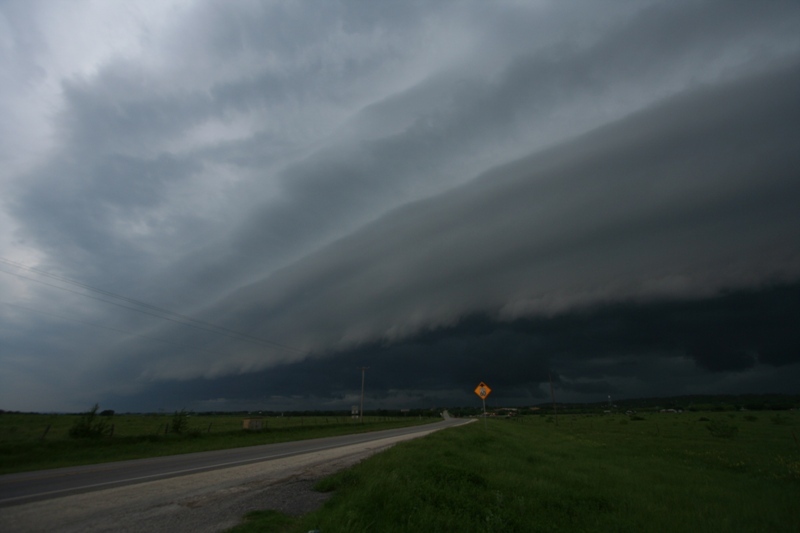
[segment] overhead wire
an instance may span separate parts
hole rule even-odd
[[[119,328],[97,324],[80,320],[55,313],[32,308],[4,301],[0,301],[4,305],[32,312],[55,317],[59,319],[84,325],[97,328],[135,336],[163,343],[182,348],[200,351],[214,355],[223,356],[229,355],[221,352],[212,351],[205,348],[181,344],[151,336],[124,330]]]
[[[131,304],[127,305],[72,289],[27,276],[1,268],[1,272],[30,281],[120,307],[129,310],[203,331],[267,346],[300,353],[306,353],[305,351],[282,343],[240,332],[208,322],[197,319],[157,306],[84,283],[51,273],[4,258],[0,257],[0,263],[31,272],[96,293]]]

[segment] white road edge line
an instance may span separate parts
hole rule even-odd
[[[177,477],[183,474],[197,471],[210,470],[242,464],[271,460],[289,456],[315,452],[340,447],[344,447],[357,444],[359,443],[354,443],[343,446],[335,445],[331,445],[314,448],[298,452],[290,452],[256,458],[247,459],[206,466],[174,471],[160,474],[156,474],[94,484],[22,496],[8,498],[0,500],[0,505],[28,499],[37,500],[50,496],[62,493],[78,493],[105,486],[122,485],[142,480],[173,477]],[[392,439],[398,437],[387,437],[383,439],[378,439],[373,442],[377,443],[383,440]],[[428,430],[429,433],[437,430]],[[411,433],[408,435],[415,435],[415,433]]]

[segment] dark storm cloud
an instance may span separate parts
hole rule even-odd
[[[409,371],[389,373],[400,390],[414,383],[427,390],[459,388],[479,374],[516,390],[537,390],[548,365],[535,353],[564,356],[555,378],[565,390],[586,393],[600,387],[618,392],[622,386],[596,376],[639,379],[649,373],[636,353],[695,361],[682,372],[744,370],[761,364],[797,363],[791,337],[776,313],[735,315],[744,306],[731,297],[706,309],[700,303],[666,317],[649,317],[641,310],[593,315],[583,321],[571,310],[624,302],[711,297],[720,290],[763,284],[775,279],[798,278],[797,163],[798,132],[785,125],[800,117],[795,95],[800,89],[800,72],[792,63],[763,76],[693,92],[559,147],[492,171],[471,184],[433,199],[407,206],[322,251],[228,298],[205,316],[312,353],[311,359],[293,351],[238,346],[227,358],[193,352],[145,363],[153,377],[186,379],[200,374],[210,378],[283,364],[275,379],[296,375],[290,368],[323,369],[317,374],[331,380],[336,368],[350,369],[374,342],[388,343],[375,364],[398,364]],[[407,341],[427,331],[448,328],[474,313],[502,322],[528,316],[556,316],[541,324],[542,334],[494,333],[475,339],[459,328],[429,351]],[[762,309],[781,309],[781,298],[756,301]],[[317,387],[306,378],[285,383],[305,383],[315,390],[327,391],[335,381]],[[216,350],[231,349],[230,342],[212,342]],[[391,387],[377,375],[375,387]],[[515,382],[517,375],[530,375],[529,381]],[[778,331],[771,337],[767,323]]]
[[[734,42],[745,58],[787,31],[786,8],[778,4],[755,14],[744,4],[733,4],[719,17],[718,6],[688,4],[650,7],[615,25],[609,35],[588,34],[595,46],[538,50],[512,49],[511,64],[491,83],[461,71],[437,73],[443,79],[426,81],[410,92],[386,99],[405,117],[391,134],[367,138],[357,135],[351,141],[322,150],[279,174],[279,198],[270,199],[246,216],[238,232],[175,266],[180,272],[202,269],[191,283],[222,284],[232,276],[259,275],[296,258],[331,239],[341,237],[390,208],[471,178],[477,172],[503,160],[492,152],[498,149],[518,155],[587,127],[579,112],[589,116],[588,125],[596,124],[621,110],[593,111],[616,102],[630,89],[633,101],[648,101],[689,84],[683,72],[707,58],[721,56],[713,65],[718,69],[743,61],[729,50]],[[271,53],[288,65],[299,62],[301,66],[251,72],[198,89],[152,89],[165,85],[151,73],[125,61],[107,66],[91,84],[66,83],[67,110],[62,128],[71,140],[67,154],[42,173],[49,177],[33,180],[36,195],[53,179],[70,181],[76,195],[88,202],[104,202],[103,191],[130,180],[102,160],[122,154],[143,159],[142,166],[161,154],[140,154],[210,118],[223,117],[230,110],[246,111],[269,110],[270,106],[342,98],[354,80],[370,72],[369,61],[358,64],[367,71],[355,73],[349,63],[311,53],[310,64],[298,60],[336,31],[328,21],[340,17],[346,31],[367,35],[379,29],[400,40],[428,15],[417,6],[371,8],[347,6],[341,13],[329,6],[309,14],[281,6],[248,6],[238,12],[214,3],[202,6],[184,30],[196,36],[203,54],[194,53],[191,62],[222,67],[229,58]],[[128,223],[174,225],[174,240],[157,233],[147,236],[173,247],[203,220],[197,217],[160,216],[163,196],[148,206],[119,206]],[[73,243],[77,231],[62,227],[63,216],[42,217],[40,211],[17,210],[27,230],[50,236],[49,242]],[[104,185],[97,191],[96,180],[82,180],[78,177],[95,169],[85,169],[85,160],[99,159]],[[394,44],[371,56],[373,72],[398,51]],[[387,124],[386,117],[370,120],[369,113],[381,115],[385,104],[373,105],[359,122]],[[509,10],[501,22],[506,25],[513,14],[540,27],[535,14]],[[575,127],[552,116],[572,106]],[[248,147],[252,153],[270,152],[271,137]],[[93,243],[100,249],[120,235],[108,235],[108,240],[84,239],[75,243]],[[241,194],[258,198],[258,180]],[[530,121],[542,125],[533,129],[533,141],[521,146],[518,140],[531,136]],[[216,267],[221,251],[232,259]],[[434,84],[433,104],[425,87]],[[209,158],[193,153],[197,165]],[[254,168],[240,167],[240,172],[259,172]],[[714,18],[713,28],[700,22]],[[644,92],[640,84],[643,79],[650,84]],[[79,165],[70,169],[79,153]],[[52,255],[65,255],[56,248]]]
[[[672,5],[646,9],[588,48],[547,49],[521,54],[492,81],[477,78],[464,71],[445,72],[366,108],[354,122],[355,142],[344,142],[320,151],[287,168],[280,175],[280,198],[254,209],[235,236],[230,254],[238,265],[257,264],[262,273],[329,240],[344,235],[393,206],[464,181],[479,171],[501,161],[496,153],[522,155],[534,147],[549,144],[644,103],[672,93],[698,81],[684,76],[687,70],[697,79],[696,65],[717,57],[712,70],[724,71],[766,55],[771,58],[770,41],[775,34],[792,35],[779,4],[752,16],[745,4],[736,4],[721,18],[715,16],[717,5],[692,6],[688,12]],[[202,274],[203,282],[224,277],[231,267],[226,263]],[[274,85],[257,81],[250,91],[267,95]],[[559,113],[573,107],[572,123],[560,120]],[[712,31],[696,20],[715,20]],[[645,91],[641,85],[642,79],[649,83]]]
[[[0,29],[8,27],[0,64],[13,77],[0,94],[19,125],[14,134],[0,126],[0,154],[15,174],[3,178],[0,255],[292,347],[287,350],[184,327],[14,277],[0,278],[10,302],[68,314],[87,323],[118,328],[95,336],[19,310],[0,312],[15,333],[2,360],[27,370],[0,375],[6,388],[38,378],[30,362],[69,361],[64,395],[132,394],[151,380],[185,379],[181,394],[214,400],[193,388],[198,375],[224,399],[238,383],[256,388],[255,376],[265,376],[276,394],[348,402],[347,372],[336,373],[378,353],[391,373],[370,372],[374,387],[388,401],[439,402],[481,373],[520,397],[539,397],[546,368],[564,391],[620,390],[653,369],[684,375],[688,384],[698,372],[757,376],[767,366],[796,364],[780,343],[753,345],[702,330],[681,336],[680,357],[659,352],[641,364],[616,336],[600,357],[566,357],[558,366],[535,350],[559,345],[551,338],[498,326],[542,316],[557,317],[597,305],[713,296],[721,288],[739,289],[798,278],[798,70],[800,10],[794,2],[707,2],[556,3],[518,4],[328,2],[310,7],[303,4],[202,2],[167,9],[127,27],[114,42],[90,41],[103,26],[130,19],[138,11],[95,6],[70,20],[81,39],[69,39],[61,51],[49,39],[63,31],[45,3],[0,6]],[[501,346],[506,368],[522,368],[525,380],[482,364],[495,347]],[[488,332],[476,335],[463,326],[464,317],[482,317]],[[16,147],[43,138],[27,160]],[[101,387],[87,383],[85,368],[105,377]],[[304,393],[305,375],[329,375]],[[423,377],[402,371],[413,366],[432,370]],[[655,341],[645,340],[640,348],[649,354]]]
[[[114,283],[100,272],[116,269],[118,278],[135,278],[147,262],[163,263],[156,256],[162,248],[195,249],[198,238],[217,239],[210,248],[185,260],[170,253],[174,271],[183,271],[172,287],[189,285],[185,272],[204,264],[212,267],[222,248],[231,259],[219,274],[202,271],[191,282],[205,282],[211,295],[215,284],[229,284],[242,264],[262,271],[319,243],[326,235],[320,227],[340,222],[346,206],[330,206],[331,216],[310,216],[319,206],[311,204],[316,195],[286,192],[281,200],[270,200],[268,221],[273,236],[263,234],[264,221],[256,218],[255,239],[235,236],[233,248],[212,227],[221,217],[228,223],[246,208],[238,200],[270,196],[272,166],[285,164],[283,150],[293,156],[306,150],[279,129],[289,121],[299,130],[316,128],[313,122],[299,125],[291,110],[353,100],[352,88],[362,78],[381,74],[387,60],[402,54],[399,46],[417,30],[406,26],[422,15],[411,5],[367,9],[349,8],[341,11],[331,3],[310,12],[286,6],[249,4],[236,11],[218,3],[200,4],[191,19],[179,26],[181,37],[167,46],[168,59],[184,61],[171,77],[127,60],[105,64],[90,82],[80,79],[63,81],[64,110],[59,114],[58,129],[63,145],[47,164],[26,178],[12,206],[25,238],[46,247],[51,256],[82,264],[81,255],[109,261],[99,266],[91,281],[100,284]],[[258,115],[266,128],[244,139],[205,147],[175,157],[166,146],[209,121],[227,122],[237,113]],[[180,195],[192,187],[206,188],[197,175],[218,172],[216,165],[230,165],[245,184],[230,197],[220,199],[219,213],[195,213],[183,207]],[[354,40],[342,50],[324,48],[341,37],[337,19]],[[315,185],[332,183],[327,162],[313,170]],[[387,45],[360,52],[360,39],[373,40],[375,32],[380,32]],[[149,168],[165,162],[186,163],[186,167],[164,174]],[[124,231],[124,226],[144,229],[147,247]],[[116,248],[115,243],[130,248],[129,256],[105,255],[100,251]],[[139,258],[139,265],[120,274],[131,255]],[[290,170],[281,180],[291,188],[296,180]],[[52,210],[53,197],[65,205]],[[275,64],[258,62],[265,57],[275,58]],[[346,229],[330,230],[336,235],[346,234]],[[349,184],[341,182],[331,188],[337,190]],[[197,50],[184,49],[189,40]],[[253,61],[257,68],[246,68]]]
[[[372,408],[430,407],[434,405],[470,405],[472,390],[479,380],[489,383],[493,390],[491,401],[500,404],[536,404],[550,400],[548,381],[552,378],[560,399],[604,401],[607,395],[629,395],[633,383],[639,395],[679,395],[687,392],[682,383],[687,379],[713,381],[717,375],[746,375],[745,371],[755,366],[796,377],[800,368],[800,336],[795,325],[800,318],[800,284],[790,284],[719,294],[710,298],[670,300],[633,304],[618,303],[550,317],[524,318],[500,323],[488,316],[468,316],[455,325],[423,333],[392,345],[372,344],[321,359],[309,359],[272,370],[215,379],[171,382],[154,386],[152,395],[167,403],[181,397],[198,398],[197,406],[227,406],[231,408],[285,410],[294,396],[334,409],[346,409],[360,395],[360,367],[366,367],[367,399]],[[792,392],[782,383],[772,391]],[[399,394],[399,391],[427,391],[423,394]],[[108,398],[109,402],[125,402],[119,398]]]
[[[156,225],[158,220],[148,221],[146,215],[140,218],[139,213],[162,203],[167,183],[185,178],[197,167],[196,163],[165,155],[148,160],[121,155],[112,155],[91,161],[85,159],[78,165],[63,165],[52,171],[58,178],[46,183],[39,183],[37,188],[20,197],[18,201],[25,206],[27,215],[36,218],[42,230],[37,236],[40,243],[66,256],[70,250],[81,250],[89,255],[123,246],[130,246],[130,241],[120,242],[118,225],[142,222],[148,225]],[[90,188],[93,195],[84,194]],[[140,250],[130,250],[136,254]],[[115,260],[120,260],[115,252]]]
[[[554,149],[492,171],[472,184],[436,198],[407,206],[256,285],[230,297],[213,314],[226,316],[266,337],[290,339],[288,343],[318,349],[328,346],[346,346],[376,338],[396,339],[423,329],[449,324],[464,314],[488,310],[503,318],[532,313],[552,313],[597,302],[665,296],[708,295],[721,288],[746,286],[778,276],[795,277],[798,273],[800,216],[795,208],[799,192],[795,170],[800,162],[800,133],[792,125],[800,116],[796,95],[800,88],[800,70],[792,63],[763,76],[691,93]]]

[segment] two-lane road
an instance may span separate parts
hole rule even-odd
[[[21,473],[0,476],[0,507],[83,492],[201,472],[314,452],[389,438],[429,433],[433,430],[458,425],[464,421],[453,419],[427,425],[317,439],[281,443],[143,459]]]
[[[360,434],[215,451],[49,470],[0,476],[0,531],[148,531],[159,530],[182,531],[221,531],[236,524],[247,511],[266,508],[303,512],[309,510],[301,500],[310,496],[310,481],[351,465],[398,442],[463,424],[469,421],[453,419],[420,426]],[[307,481],[304,492],[296,494],[300,481]]]

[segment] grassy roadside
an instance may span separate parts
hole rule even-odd
[[[701,413],[559,417],[559,424],[539,415],[522,421],[494,420],[447,430],[404,443],[320,482],[317,489],[336,491],[321,510],[296,519],[268,511],[252,514],[235,532],[263,531],[302,532],[317,529],[324,533],[375,531],[477,532],[538,531],[797,531],[800,519],[800,446],[795,438],[800,432],[800,417],[797,412],[783,413]]]
[[[3,413],[0,417],[0,474],[19,472],[78,465],[215,450],[375,431],[428,423],[439,418],[407,418],[365,417],[363,424],[348,417],[275,417],[265,419],[267,428],[261,431],[243,431],[241,416],[199,416],[190,418],[186,428],[179,434],[169,430],[170,416],[122,415],[113,417],[114,435],[88,439],[70,439],[67,433],[79,417],[71,415],[40,415]]]

